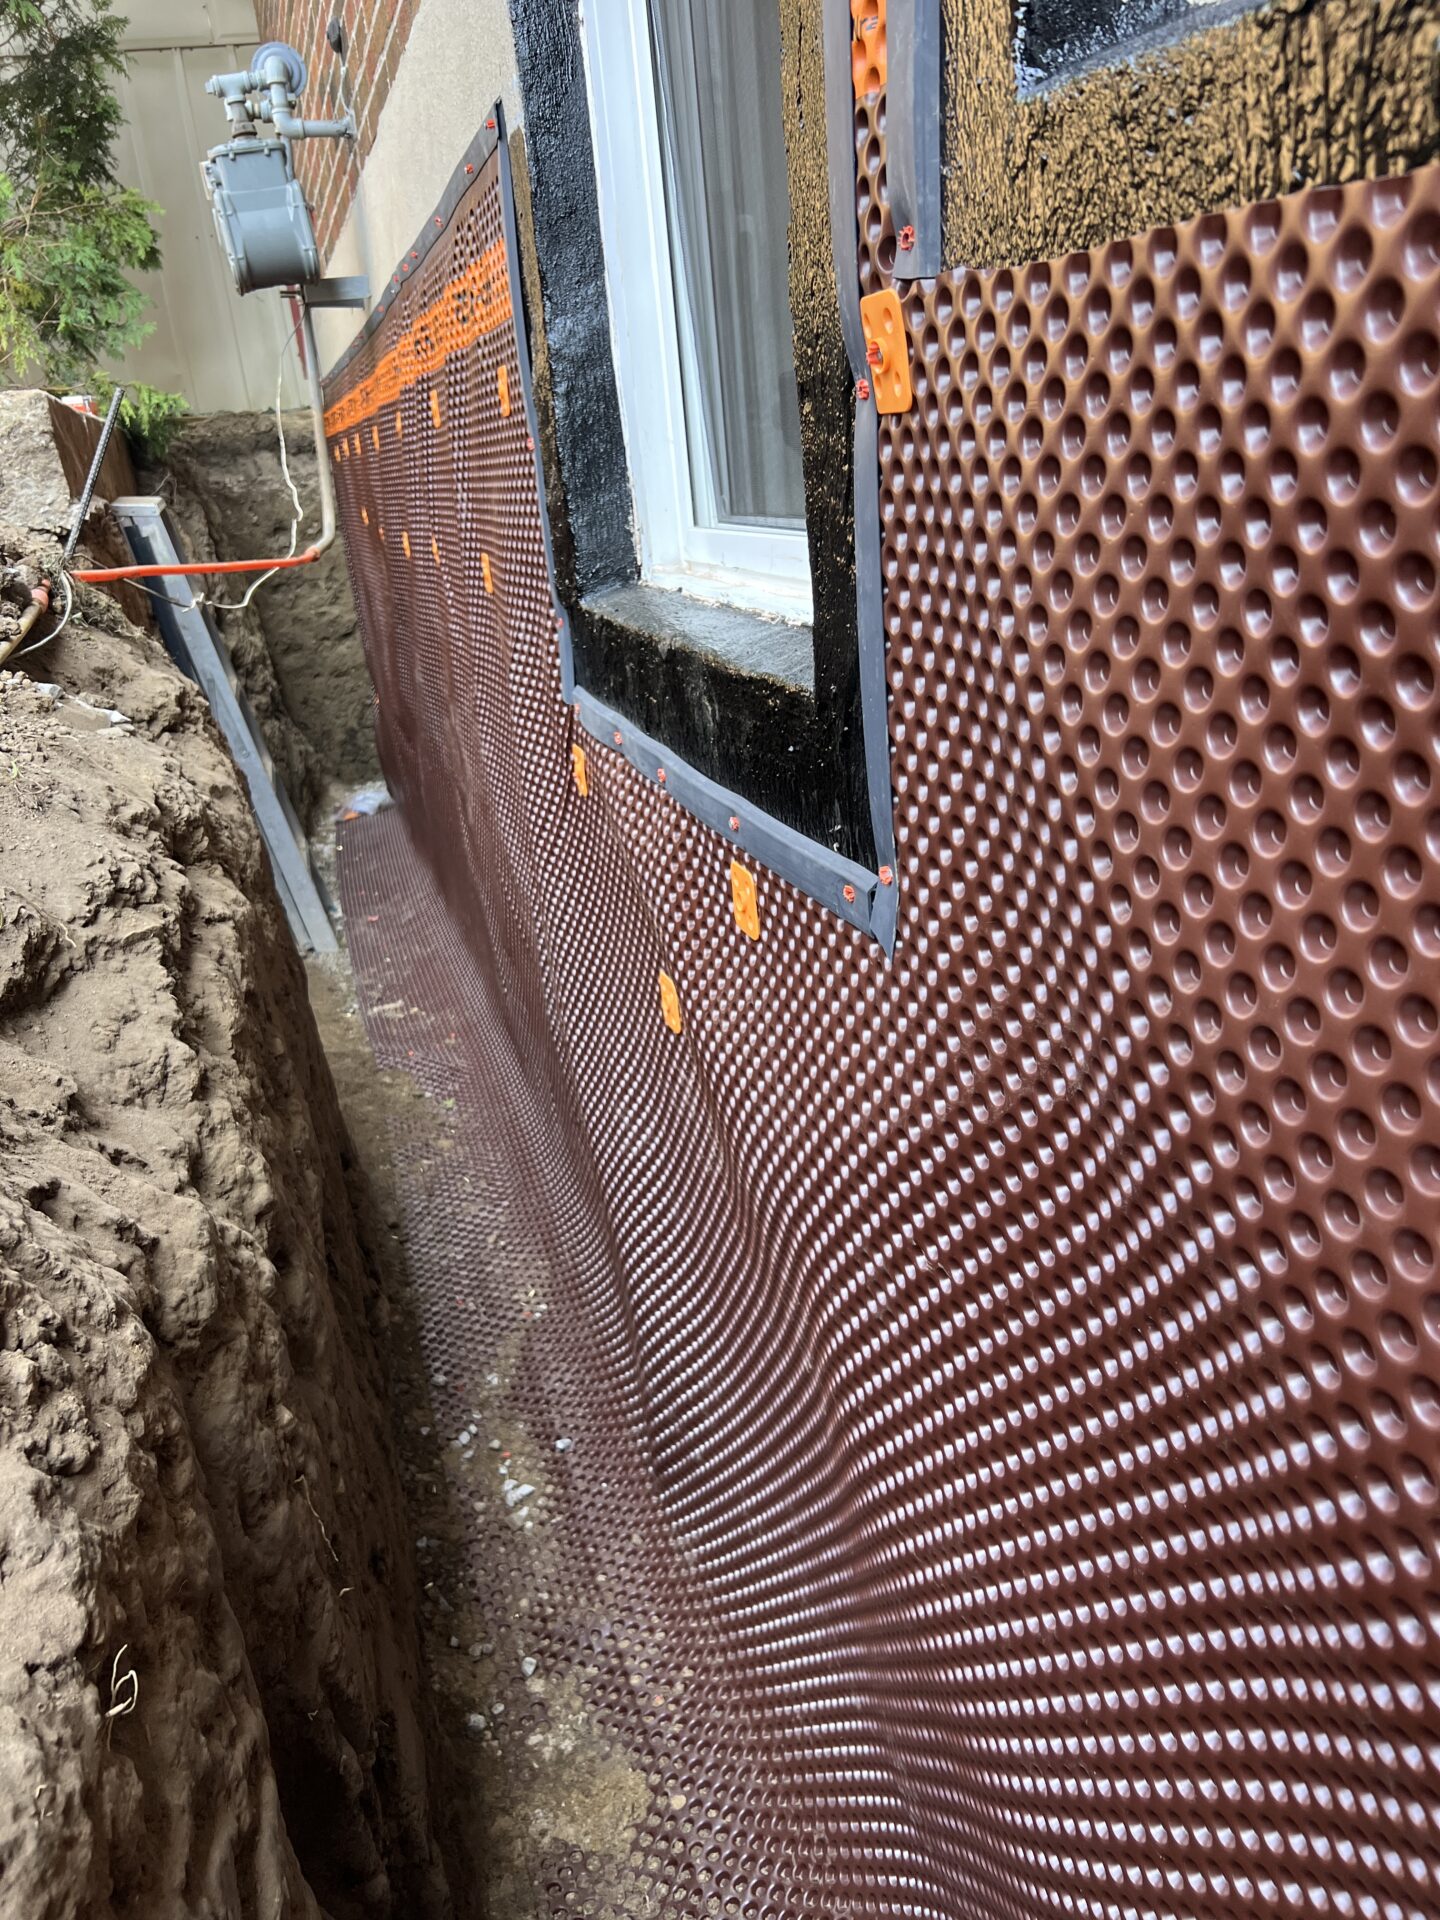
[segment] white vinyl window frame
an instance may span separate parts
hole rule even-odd
[[[704,447],[691,448],[689,435],[705,432],[703,421],[687,417],[683,355],[690,353],[689,325],[675,293],[647,0],[582,0],[582,26],[614,358],[644,578],[652,584],[807,624],[814,618],[808,547],[804,528],[764,528],[732,523],[714,524],[713,502],[702,499],[697,512],[695,475],[714,471]]]

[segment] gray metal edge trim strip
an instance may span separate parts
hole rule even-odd
[[[847,0],[824,0],[823,34],[829,198],[833,261],[842,330],[853,376],[858,380],[866,369],[865,344],[859,309],[855,126],[851,70],[852,21]]]
[[[878,866],[895,869],[895,849],[882,588],[880,562],[878,458],[878,417],[872,404],[857,409],[853,465],[855,501],[855,547],[862,726],[873,832]],[[881,909],[872,928],[888,955],[892,953],[896,934],[897,886],[882,889]]]
[[[882,885],[876,874],[759,810],[670,754],[667,749],[582,688],[576,691],[575,702],[580,724],[601,745],[623,756],[654,789],[670,797],[727,841],[736,854],[746,853],[842,919],[880,940],[887,917],[893,923],[894,884]],[[854,888],[855,901],[846,901],[844,887]]]
[[[896,886],[790,827],[699,772],[576,683],[570,627],[558,593],[523,316],[509,159],[501,107],[494,109],[500,127],[501,179],[522,385],[531,437],[536,443],[536,477],[547,563],[558,633],[563,698],[574,706],[585,730],[612,747],[619,732],[625,756],[656,789],[664,791],[718,833],[837,915],[878,939],[888,957],[893,951],[896,926]],[[866,768],[878,864],[893,867],[894,842],[890,790],[882,615],[879,578],[878,487],[874,407],[857,410],[857,453],[868,426],[868,456],[855,464],[857,503],[872,536],[864,567],[857,518],[857,577],[867,581],[861,604],[861,634],[865,632],[865,606],[869,604],[878,646],[859,645]],[[852,246],[849,292],[855,338],[845,337],[852,366],[865,364]],[[834,131],[830,125],[832,223],[834,216]],[[843,67],[848,90],[849,39],[846,27]],[[837,259],[843,325],[847,304]],[[829,122],[831,64],[827,56],[827,126]],[[846,884],[856,889],[853,904],[843,897]],[[655,775],[662,765],[667,773],[663,788]],[[729,828],[731,817],[742,822],[738,835]],[[844,112],[847,131],[851,114],[847,92]],[[850,171],[853,206],[854,166]]]
[[[915,243],[911,249],[897,249],[892,277],[902,281],[939,275],[943,266],[940,111],[941,63],[940,0],[888,0],[887,31],[886,169],[892,218],[897,234],[907,225],[914,229]]]
[[[198,602],[189,578],[178,576],[164,579],[152,596],[162,631],[168,628],[188,663],[189,674],[204,695],[246,786],[271,872],[296,944],[302,951],[333,952],[339,948],[324,888],[313,867],[306,839],[272,759],[265,738],[208,608]],[[172,566],[182,558],[182,548],[170,511],[160,496],[123,496],[110,504],[137,562]]]
[[[856,400],[853,455],[854,535],[861,710],[873,837],[879,866],[894,868],[895,846],[891,780],[879,509],[878,414],[873,400]],[[851,70],[852,20],[848,0],[823,0],[827,146],[834,267],[842,330],[853,374],[857,380],[866,372],[865,346],[859,306],[855,125]],[[872,930],[888,955],[893,954],[898,908],[898,882],[879,891]]]
[[[492,114],[498,129],[500,191],[517,358],[528,435],[533,458],[539,517],[559,653],[562,698],[568,703],[576,696],[571,628],[560,597],[548,508],[528,342],[511,163],[507,142],[503,106],[497,101]]]

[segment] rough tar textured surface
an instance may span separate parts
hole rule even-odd
[[[1274,0],[1227,20],[1214,4],[1191,6],[1184,36],[1169,45],[1101,54],[1110,64],[1038,93],[1018,94],[1014,67],[1018,8],[1012,0],[943,0],[946,261],[1009,266],[1095,246],[1156,226],[1316,184],[1335,184],[1401,173],[1440,153],[1440,98],[1434,82],[1440,9],[1435,0]],[[1078,27],[1084,5],[1063,10]]]
[[[403,981],[416,1074],[473,1114],[468,1160],[436,1215],[435,1351],[461,1379],[502,1382],[546,1477],[523,1480],[551,1566],[536,1613],[536,1660],[575,1685],[650,1789],[632,1851],[602,1883],[581,1849],[556,1843],[541,1909],[763,1916],[1432,1916],[1440,1824],[1440,1305],[1433,1224],[1440,1195],[1440,814],[1435,810],[1440,177],[1430,171],[1235,209],[1045,264],[911,283],[903,293],[916,402],[878,440],[900,925],[894,959],[761,869],[756,942],[735,924],[728,845],[595,737],[577,789],[526,430],[494,404],[509,319],[443,366],[438,430],[420,380],[337,461],[358,600],[380,696],[381,747],[419,856],[392,822],[354,823],[344,850],[360,967],[383,1000]],[[856,113],[861,289],[886,285],[893,254],[879,97]],[[537,1301],[489,1284],[476,1208],[502,1216],[533,1250]],[[492,176],[464,206],[449,258],[482,258],[501,228]],[[508,1575],[500,1500],[476,1514],[476,1576],[500,1598]],[[660,973],[678,990],[677,1032],[661,1013]],[[397,302],[375,355],[409,323]]]

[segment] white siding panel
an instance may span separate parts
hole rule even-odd
[[[237,296],[217,240],[198,167],[209,147],[224,138],[226,122],[218,103],[203,93],[209,74],[246,65],[254,44],[253,0],[187,0],[130,0],[129,71],[118,87],[127,125],[115,152],[120,178],[160,206],[161,269],[139,279],[152,304],[153,332],[114,369],[120,376],[180,392],[197,412],[260,410],[273,406],[278,362],[290,328],[288,307],[274,291]],[[285,404],[303,404],[304,388],[294,350],[286,352]],[[211,35],[243,28],[245,40],[214,40]]]

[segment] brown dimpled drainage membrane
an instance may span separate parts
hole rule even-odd
[[[880,514],[900,922],[894,955],[760,868],[757,941],[736,925],[727,844],[577,722],[561,697],[556,628],[504,258],[502,183],[497,156],[483,163],[329,397],[348,549],[378,697],[382,756],[404,811],[346,825],[340,880],[375,1045],[453,1109],[450,1149],[407,1153],[427,1354],[454,1422],[478,1425],[466,1545],[469,1586],[490,1618],[521,1621],[533,1673],[486,1736],[519,1756],[570,1698],[642,1782],[632,1834],[610,1860],[568,1828],[548,1836],[535,1901],[542,1913],[882,1916],[1434,1916],[1440,1909],[1440,1612],[1437,1607],[1440,816],[1434,811],[1440,179],[1435,170],[1233,210],[1055,262],[903,286],[914,405],[880,424]],[[879,101],[858,111],[860,291],[884,288],[892,262]],[[458,315],[455,352],[426,336],[425,309]],[[680,1031],[662,1013],[660,973],[674,982]]]

